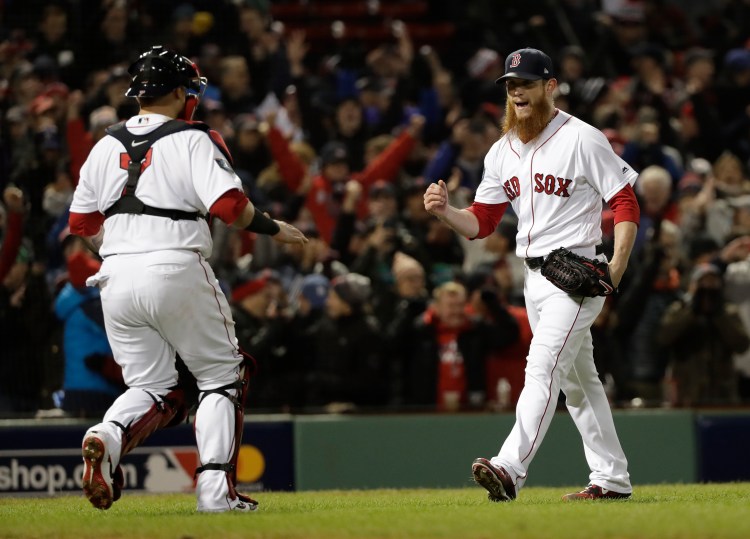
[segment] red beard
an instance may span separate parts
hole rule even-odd
[[[542,99],[537,102],[529,103],[532,108],[532,113],[530,117],[522,119],[517,118],[515,107],[510,96],[508,96],[506,102],[505,115],[502,128],[503,134],[510,133],[514,134],[525,144],[537,137],[548,124],[553,111],[553,107],[547,99]]]

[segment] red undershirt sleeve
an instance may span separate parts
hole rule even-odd
[[[98,211],[87,213],[77,213],[71,211],[69,217],[69,226],[71,234],[86,237],[94,236],[98,233],[105,219],[104,215]]]
[[[239,217],[249,202],[244,193],[238,189],[231,189],[218,198],[213,204],[210,209],[211,214],[218,217],[229,226]]]
[[[476,237],[471,239],[480,239],[488,236],[494,232],[508,206],[508,202],[497,204],[489,204],[474,202],[471,207],[465,208],[476,216],[479,224],[479,231]]]
[[[620,222],[627,221],[633,222],[638,225],[640,217],[640,211],[636,196],[630,184],[628,184],[613,196],[608,202],[610,208],[614,215],[614,223],[616,224]]]

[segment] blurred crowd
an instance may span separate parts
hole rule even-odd
[[[101,263],[67,228],[68,209],[81,164],[107,127],[138,112],[136,102],[123,96],[129,82],[127,66],[152,44],[163,44],[194,59],[210,83],[196,117],[223,134],[246,192],[256,206],[301,228],[311,240],[304,246],[282,247],[266,238],[211,222],[215,249],[210,261],[232,305],[239,343],[258,363],[249,398],[250,409],[274,411],[469,410],[510,409],[521,391],[530,332],[523,303],[523,261],[515,255],[515,216],[506,214],[493,236],[475,242],[458,236],[424,211],[422,196],[427,184],[444,178],[455,203],[468,205],[482,177],[484,154],[499,136],[506,95],[493,81],[503,73],[505,55],[524,46],[538,47],[552,56],[560,83],[555,105],[600,128],[623,159],[642,174],[635,187],[642,209],[636,248],[618,294],[610,298],[593,328],[597,367],[614,406],[724,406],[750,402],[750,5],[746,0],[677,2],[666,0],[528,0],[524,3],[357,0],[268,1],[264,0],[26,0],[0,4],[0,191],[0,416],[56,415],[98,416],[122,389],[122,379],[106,340],[98,291],[84,285]],[[602,205],[604,242],[612,247],[612,213]],[[335,13],[338,5],[343,20],[322,19],[317,13]]]

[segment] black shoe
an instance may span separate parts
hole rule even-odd
[[[119,463],[115,470],[112,479],[112,491],[113,495],[112,498],[113,502],[118,500],[121,496],[122,490],[124,487],[124,474],[122,469]]]
[[[515,487],[508,473],[503,467],[495,466],[488,460],[483,458],[476,458],[472,465],[472,474],[475,482],[484,488],[488,491],[488,500],[495,502],[502,502],[514,500],[516,497],[516,492]]]
[[[583,490],[579,492],[566,494],[561,498],[565,501],[591,500],[602,499],[625,499],[630,498],[631,493],[622,493],[608,490],[593,484],[590,484]]]

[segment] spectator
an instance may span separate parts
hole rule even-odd
[[[392,287],[380,293],[374,302],[374,311],[378,316],[383,329],[387,348],[384,352],[389,359],[387,367],[390,381],[389,403],[402,407],[407,374],[406,370],[414,320],[427,309],[429,299],[425,271],[421,264],[415,259],[401,252],[396,252],[393,258],[392,271],[395,283]]]
[[[651,166],[658,166],[665,169],[669,173],[672,184],[676,185],[682,175],[682,168],[675,158],[675,151],[665,145],[661,132],[661,128],[656,118],[647,109],[643,109],[638,122],[635,140],[625,144],[621,158],[635,169],[642,171]]]
[[[517,219],[510,215],[506,215],[497,226],[495,232],[484,240],[484,251],[490,256],[486,261],[478,265],[479,268],[489,266],[493,273],[494,280],[499,287],[499,291],[502,302],[517,305],[524,305],[523,294],[524,267],[523,259],[516,255],[516,243]],[[464,263],[464,267],[469,273],[474,269]]]
[[[415,115],[408,126],[388,147],[379,157],[362,171],[357,173],[350,173],[349,155],[345,146],[339,142],[331,142],[321,150],[320,173],[312,178],[312,185],[307,195],[305,206],[310,213],[322,238],[327,242],[331,241],[333,230],[345,189],[346,181],[351,178],[360,182],[366,190],[377,180],[394,181],[401,165],[414,146],[424,123],[424,118]],[[298,163],[294,168],[288,167],[280,169],[288,188],[292,191],[297,190],[305,175],[305,168],[289,150],[288,144],[283,137],[271,136],[271,148],[275,161],[280,163],[290,160]],[[366,213],[366,197],[360,197],[357,216],[364,217]]]
[[[750,336],[750,237],[741,237],[729,243],[722,251],[722,258],[729,262],[725,275],[725,300],[736,305],[745,330]],[[750,349],[734,355],[734,363],[738,384],[738,396],[744,404],[750,403]]]
[[[234,164],[239,173],[244,176],[243,183],[252,184],[258,179],[261,171],[271,164],[271,156],[261,131],[261,121],[253,114],[246,113],[237,115],[234,122],[234,136],[230,141],[230,146],[234,160]]]
[[[469,296],[469,312],[479,316],[484,320],[494,325],[504,324],[510,313],[518,327],[518,340],[501,349],[491,351],[488,357],[486,380],[487,401],[498,410],[506,410],[515,406],[524,384],[526,362],[532,335],[526,308],[508,304],[506,299],[505,282],[497,278],[498,272],[496,268],[480,268],[466,277]],[[504,388],[498,386],[502,379],[508,385]]]
[[[618,398],[639,398],[648,405],[658,405],[662,400],[662,384],[666,367],[665,352],[658,340],[658,326],[667,308],[681,296],[681,240],[680,229],[671,221],[663,220],[656,223],[641,254],[641,262],[633,271],[631,280],[624,289],[615,308],[618,322],[614,330],[614,337],[619,344],[611,352],[621,351],[622,356],[613,362],[613,366],[619,364],[623,367],[613,369],[613,375],[618,386]]]
[[[129,16],[127,2],[110,2],[102,1],[98,12],[93,12],[96,22],[96,28],[92,28],[91,32],[87,34],[88,42],[86,47],[87,57],[83,63],[90,69],[104,69],[115,64],[127,64],[132,58],[137,57],[142,45],[129,27]]]
[[[724,302],[724,284],[720,269],[710,264],[703,264],[696,267],[691,277],[688,293],[684,298],[670,306],[660,323],[657,334],[658,343],[670,350],[669,368],[673,394],[668,395],[670,404],[680,406],[724,405],[737,403],[737,380],[731,356],[746,351],[750,345],[750,339],[735,306]]]
[[[678,222],[677,206],[672,199],[673,185],[667,170],[659,166],[651,166],[642,170],[635,187],[641,209],[641,221],[636,240],[635,247],[636,253],[643,245],[648,235],[652,234],[658,223],[666,220],[674,223]]]
[[[287,392],[288,387],[285,383],[285,366],[278,350],[284,343],[285,315],[279,305],[280,299],[272,284],[279,279],[272,274],[267,272],[245,281],[233,288],[231,297],[232,315],[235,321],[235,331],[239,346],[255,359],[258,370],[256,377],[257,381],[249,393],[247,405],[250,409],[277,409],[288,404],[290,396]]]
[[[287,321],[284,330],[286,335],[294,335],[294,339],[284,339],[283,346],[283,362],[286,404],[285,410],[296,410],[301,409],[307,404],[305,400],[307,391],[306,380],[312,365],[310,358],[310,351],[314,349],[316,340],[315,329],[325,315],[327,300],[330,288],[330,280],[322,274],[313,273],[305,276],[300,280],[296,301],[292,302],[294,306],[291,319]]]
[[[29,243],[23,241],[16,258],[0,284],[0,325],[3,329],[3,335],[10,337],[3,340],[3,359],[0,363],[0,414],[11,417],[21,415],[30,416],[39,409],[52,407],[51,396],[52,388],[60,387],[60,382],[57,378],[58,372],[54,367],[54,350],[57,345],[54,320],[50,310],[51,300],[45,280],[43,267],[34,257],[33,249]]]
[[[84,95],[79,89],[70,94],[67,104],[66,142],[70,156],[70,173],[72,177],[74,187],[78,182],[79,172],[94,144],[104,136],[106,127],[117,123],[118,118],[116,109],[109,105],[104,105],[93,110],[88,117],[88,126],[84,121],[81,115],[81,110],[84,103]]]
[[[350,263],[351,270],[372,278],[375,295],[379,298],[391,288],[394,282],[392,267],[396,253],[400,251],[411,256],[421,258],[422,252],[416,238],[412,237],[398,217],[395,195],[392,186],[388,186],[389,194],[385,195],[378,193],[378,189],[371,191],[371,196],[375,194],[376,204],[381,207],[375,209],[383,216],[374,215],[365,224],[364,237],[365,241],[359,253]],[[379,198],[386,198],[388,201],[378,201]],[[367,204],[372,205],[372,201]]]
[[[97,272],[101,264],[90,253],[79,237],[69,236],[63,241],[69,280],[58,294],[55,303],[55,313],[63,323],[63,335],[64,371],[62,408],[71,417],[100,417],[109,407],[124,389],[121,368],[115,362],[107,339],[98,288],[86,287],[85,280]]]
[[[723,138],[729,151],[733,152],[746,164],[750,158],[750,49],[744,48],[736,48],[728,51],[724,58],[724,68],[723,79],[717,88],[719,116],[723,127]]]
[[[78,85],[80,81],[80,75],[82,66],[76,54],[77,50],[75,43],[76,39],[70,32],[68,13],[64,2],[59,0],[47,2],[42,8],[37,28],[38,32],[34,49],[32,53],[33,57],[45,56],[54,60],[56,68],[60,71],[61,80],[69,85]]]
[[[350,273],[337,277],[332,281],[326,304],[326,314],[311,330],[315,337],[310,359],[306,383],[307,394],[306,403],[311,406],[324,407],[329,411],[345,411],[363,407],[382,406],[387,402],[387,382],[382,349],[382,334],[376,319],[368,313],[371,290],[369,279],[359,274]]]
[[[503,74],[504,67],[502,58],[497,51],[490,48],[480,47],[469,59],[466,64],[466,71],[469,77],[462,86],[460,91],[463,104],[469,115],[473,116],[483,103],[500,103],[505,98],[503,89],[495,84],[495,80]]]
[[[723,198],[745,195],[750,193],[750,181],[741,160],[735,155],[728,151],[722,153],[714,163],[713,172],[718,197]]]
[[[415,406],[428,407],[443,411],[456,411],[467,407],[477,409],[484,407],[487,399],[485,379],[489,352],[512,344],[518,337],[518,328],[515,320],[508,312],[503,312],[503,319],[490,323],[479,318],[467,315],[467,290],[462,284],[455,282],[445,282],[433,291],[433,301],[426,311],[415,320],[406,357],[405,382],[405,404]]]
[[[604,9],[598,16],[597,32],[599,40],[591,56],[590,64],[597,75],[601,74],[611,79],[629,75],[631,71],[631,51],[637,46],[647,41],[648,37],[644,8],[643,4],[639,2],[612,2],[604,5]]]
[[[262,99],[270,92],[280,95],[289,82],[288,66],[286,60],[286,53],[283,46],[282,37],[272,22],[268,0],[248,0],[236,3],[237,19],[239,26],[238,41],[236,45],[236,51],[246,59],[248,68],[252,76],[250,82],[252,94]]]
[[[251,88],[252,75],[247,64],[246,58],[242,56],[225,56],[221,62],[221,77],[219,83],[221,94],[221,99],[227,112],[231,115],[246,113],[251,113],[260,102],[261,97],[254,94]]]
[[[701,48],[692,48],[686,52],[684,59],[685,69],[685,91],[687,95],[680,108],[680,133],[685,150],[689,157],[701,157],[713,162],[717,159],[724,146],[723,136],[716,136],[722,132],[723,127],[719,116],[718,103],[719,98],[715,83],[716,68],[713,53],[709,50]]]
[[[498,129],[482,117],[474,119],[465,118],[457,121],[453,127],[451,139],[443,143],[422,174],[427,182],[436,182],[440,179],[446,179],[450,174],[453,167],[457,168],[460,174],[459,185],[472,192],[476,189],[482,176],[483,166],[483,158],[497,137]]]
[[[9,186],[4,189],[3,196],[4,207],[0,204],[0,227],[2,242],[0,246],[0,282],[3,282],[15,263],[21,246],[23,235],[23,222],[25,211],[25,203],[22,191],[15,186]]]
[[[589,77],[588,58],[583,48],[577,45],[570,45],[561,50],[559,64],[560,68],[558,78],[560,82],[558,89],[560,97],[566,98],[569,106],[565,110],[587,121],[592,120],[593,104],[607,93],[607,83],[603,77]]]

